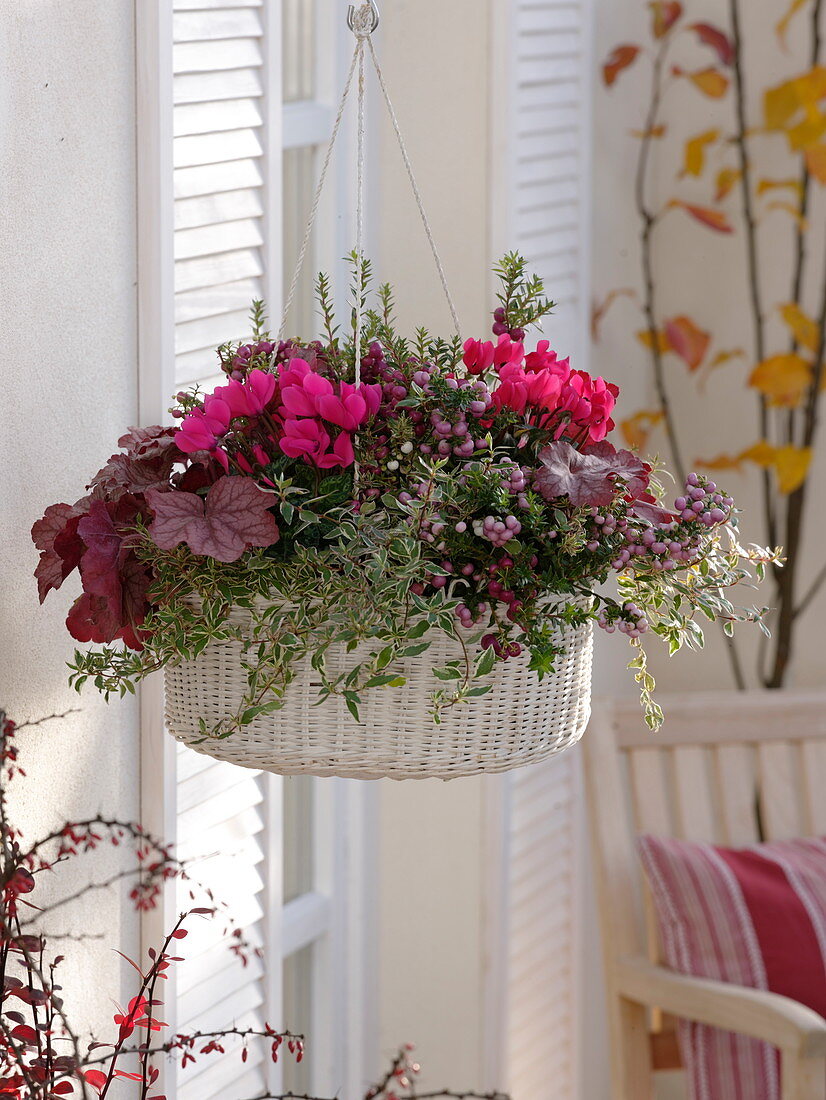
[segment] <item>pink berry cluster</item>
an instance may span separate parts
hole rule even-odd
[[[734,504],[733,498],[724,495],[718,491],[715,483],[701,477],[694,472],[687,476],[685,494],[675,500],[675,508],[681,519],[688,522],[699,522],[707,527],[711,527],[726,522]]]
[[[625,544],[611,565],[618,571],[636,565],[653,568],[656,572],[671,571],[693,565],[701,557],[703,547],[702,528],[711,528],[725,523],[729,520],[734,503],[733,499],[718,492],[716,484],[695,473],[690,473],[686,480],[685,494],[675,501],[675,515],[671,521],[657,526],[641,526],[625,524],[623,529]]]
[[[597,621],[599,626],[608,633],[613,634],[618,630],[631,638],[637,638],[649,631],[650,625],[642,610],[634,602],[626,602],[620,607],[605,607],[600,611]]]
[[[498,519],[494,516],[490,515],[481,520],[474,520],[473,526],[474,534],[487,540],[495,547],[499,548],[503,547],[513,538],[519,535],[522,530],[522,524],[515,516],[509,515],[502,519]]]
[[[618,517],[609,512],[605,513],[595,507],[591,509],[591,521],[590,538],[586,545],[589,551],[594,552],[600,549],[605,541],[610,542],[617,531],[624,532],[628,529],[628,520],[625,516]]]

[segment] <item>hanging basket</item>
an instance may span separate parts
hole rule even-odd
[[[459,643],[440,631],[423,657],[408,658],[389,668],[407,680],[403,686],[365,691],[357,723],[339,695],[317,705],[320,679],[307,659],[289,686],[282,707],[223,738],[204,738],[202,720],[209,729],[239,709],[247,683],[240,641],[211,643],[197,659],[165,669],[166,724],[177,740],[208,756],[244,767],[286,775],[304,774],[366,779],[448,779],[488,772],[500,772],[541,761],[571,746],[581,738],[590,714],[593,632],[591,623],[558,629],[558,644],[564,650],[555,661],[555,670],[540,681],[526,656],[497,662],[491,676],[491,692],[443,712],[440,725],[431,716],[431,694],[442,685],[431,670],[463,657]],[[350,670],[360,657],[340,645],[327,651],[327,670],[331,678]],[[251,617],[239,608],[233,616],[237,623]]]

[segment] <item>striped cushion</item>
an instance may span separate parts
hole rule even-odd
[[[646,835],[637,841],[658,917],[665,962],[676,971],[784,994],[826,1016],[826,840],[795,840],[762,844],[739,850]],[[680,1024],[680,1044],[690,1083],[690,1100],[780,1100],[780,1069],[776,1051],[767,1044],[693,1023]]]

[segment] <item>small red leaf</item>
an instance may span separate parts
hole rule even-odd
[[[176,930],[171,933],[171,937],[179,940],[187,937],[188,933],[186,929],[181,928]]]
[[[636,45],[624,44],[616,47],[609,56],[603,66],[603,76],[606,86],[613,86],[620,72],[630,66],[636,59],[641,49]]]
[[[727,66],[731,66],[734,56],[734,49],[732,41],[722,30],[708,23],[700,22],[692,25],[688,28],[696,32],[701,42],[715,50],[721,63]]]
[[[85,1080],[89,1084],[100,1094],[107,1082],[107,1075],[101,1071],[92,1069],[83,1072],[82,1075]]]

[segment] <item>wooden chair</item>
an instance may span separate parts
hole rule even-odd
[[[677,974],[660,965],[654,917],[634,845],[634,836],[643,832],[734,846],[805,835],[826,835],[826,713],[823,696],[771,693],[745,697],[732,693],[666,699],[666,723],[656,735],[645,728],[637,703],[597,707],[584,739],[586,779],[605,964],[615,1100],[650,1100],[656,1070],[680,1067],[672,1017],[689,1019],[766,1041],[781,1050],[782,1100],[824,1100],[826,1096],[826,1021],[810,1009],[779,995]]]

